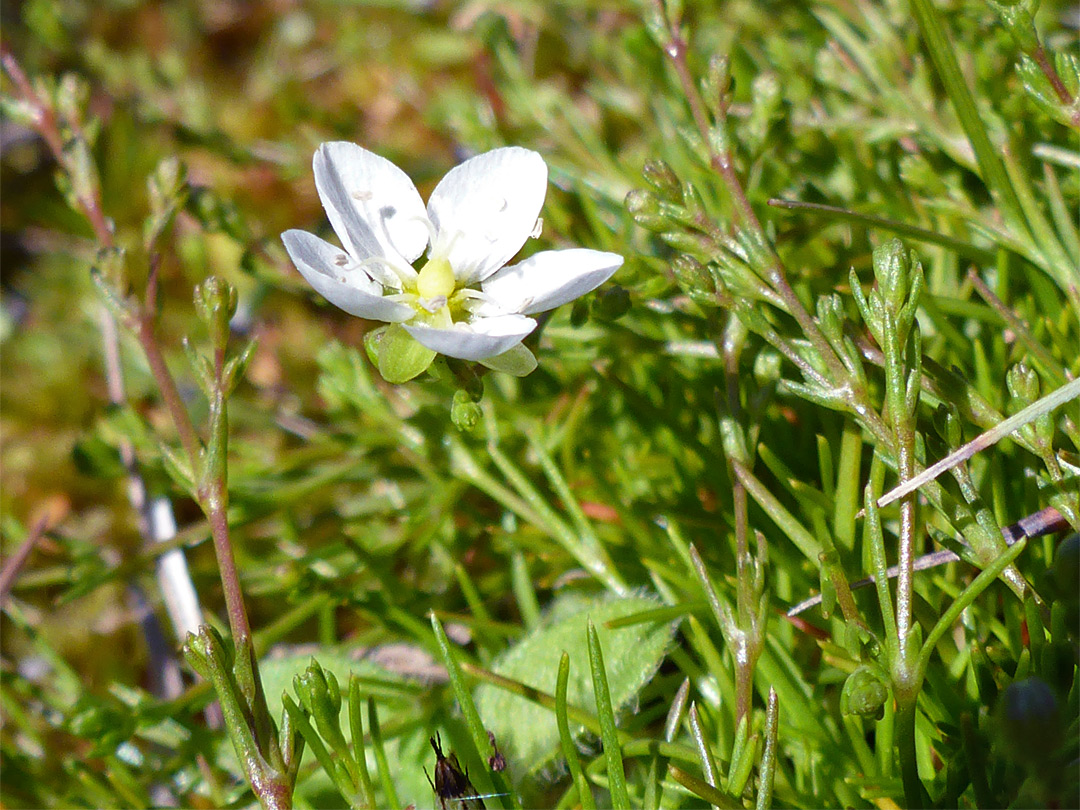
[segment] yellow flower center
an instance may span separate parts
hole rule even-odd
[[[423,299],[431,300],[441,296],[448,297],[454,292],[456,283],[452,267],[447,259],[438,258],[428,261],[420,271],[416,280],[417,294]]]

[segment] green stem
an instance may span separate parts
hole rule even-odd
[[[921,810],[925,805],[925,791],[919,778],[915,746],[915,732],[916,708],[918,689],[906,694],[897,696],[897,708],[895,734],[898,751],[905,802],[905,806],[911,810]]]

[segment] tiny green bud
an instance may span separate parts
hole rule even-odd
[[[633,189],[627,195],[625,199],[626,208],[636,222],[642,227],[655,232],[660,232],[672,226],[669,219],[661,213],[660,201],[652,192],[640,189]]]
[[[710,59],[704,84],[704,93],[706,101],[714,113],[722,106],[726,105],[728,95],[731,89],[730,63],[727,56],[715,55]]]
[[[760,148],[765,141],[773,121],[778,118],[782,99],[781,83],[775,73],[761,73],[753,79],[751,93],[753,100],[751,114],[746,124],[747,136],[755,148]]]
[[[474,430],[479,424],[482,418],[482,411],[480,405],[471,397],[467,391],[459,389],[454,393],[451,410],[451,418],[453,423],[458,430],[464,433],[468,433]]]
[[[656,191],[660,198],[674,204],[681,204],[683,200],[681,182],[678,177],[667,163],[661,159],[647,160],[642,171],[646,182]]]
[[[1039,45],[1038,38],[1034,22],[1034,17],[1039,5],[1038,0],[991,0],[990,5],[996,9],[1005,27],[1021,49],[1026,52],[1033,52]]]
[[[223,672],[231,670],[233,658],[219,633],[213,627],[206,625],[201,625],[196,633],[188,633],[182,652],[185,658],[195,671],[208,680],[212,680],[211,673],[216,668]]]
[[[684,253],[676,256],[672,263],[672,269],[679,286],[697,302],[716,306],[716,284],[707,267],[690,255]]]
[[[55,100],[58,113],[63,120],[74,122],[81,121],[85,109],[88,103],[90,95],[90,87],[86,80],[74,73],[67,73],[62,77],[56,90]]]
[[[843,340],[843,328],[845,317],[842,301],[837,293],[830,295],[824,295],[819,298],[817,304],[817,321],[823,332],[834,345],[839,345]]]
[[[878,719],[882,718],[889,693],[888,682],[878,666],[863,665],[850,674],[845,681],[842,691],[840,704],[842,713],[848,715],[856,715]]]
[[[1021,407],[1025,407],[1039,398],[1040,394],[1040,387],[1038,375],[1034,369],[1021,362],[1014,365],[1008,370],[1006,377],[1006,385],[1012,397],[1019,399]]]
[[[148,178],[149,200],[152,212],[156,215],[162,215],[176,196],[181,193],[186,182],[186,168],[177,156],[169,156],[160,161],[154,171]]]
[[[99,178],[89,146],[83,137],[75,137],[66,141],[63,147],[63,163],[67,174],[61,175],[67,181],[61,189],[65,194],[69,205],[78,211],[90,200],[94,198],[99,187]]]
[[[229,321],[235,312],[237,304],[237,294],[235,288],[225,280],[217,276],[211,276],[202,283],[196,286],[194,300],[197,312],[201,319],[212,326],[223,323],[226,329]]]
[[[100,276],[102,283],[108,285],[117,296],[124,294],[128,287],[127,272],[125,257],[125,251],[119,247],[100,249],[95,258],[93,268]]]
[[[892,239],[873,250],[873,266],[882,300],[894,314],[899,313],[905,303],[909,290],[912,268],[910,258],[899,239]]]

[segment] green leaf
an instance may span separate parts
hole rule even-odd
[[[595,707],[589,664],[587,627],[590,618],[596,626],[600,642],[604,648],[610,698],[615,712],[626,705],[648,681],[664,657],[675,628],[675,622],[656,622],[612,630],[605,627],[606,622],[658,607],[656,599],[640,595],[623,598],[598,600],[566,595],[557,600],[539,629],[524,638],[493,663],[492,671],[548,692],[554,691],[555,684],[550,682],[550,675],[558,670],[563,651],[569,653],[571,666],[567,686],[567,704],[592,712]],[[556,755],[559,745],[559,732],[556,717],[550,710],[491,685],[483,684],[476,691],[476,705],[487,729],[495,734],[516,778],[538,769]],[[580,737],[584,728],[571,728],[574,737]]]

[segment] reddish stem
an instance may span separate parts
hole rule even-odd
[[[17,550],[4,562],[3,567],[0,571],[0,604],[5,600],[21,569],[32,552],[45,534],[50,522],[50,512],[46,511],[32,526],[27,536]]]

